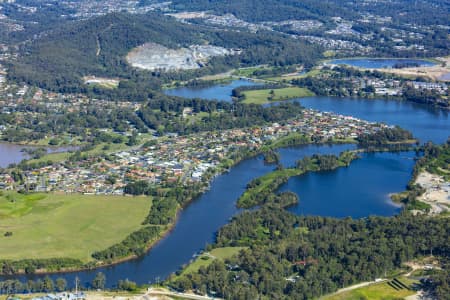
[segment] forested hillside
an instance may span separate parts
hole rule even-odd
[[[87,75],[106,76],[116,76],[140,83],[147,82],[147,87],[153,88],[166,79],[179,79],[180,74],[158,74],[132,69],[125,60],[126,54],[133,48],[147,42],[158,43],[170,48],[175,48],[197,44],[207,43],[228,48],[238,48],[243,50],[242,54],[236,57],[221,57],[213,59],[208,67],[198,72],[211,73],[225,70],[235,66],[267,63],[277,65],[300,63],[311,65],[320,57],[320,48],[304,42],[293,40],[271,32],[262,32],[255,35],[248,32],[228,31],[204,28],[200,26],[184,24],[162,14],[152,13],[141,15],[135,15],[123,13],[115,13],[82,21],[70,22],[31,42],[22,45],[18,59],[9,65],[9,77],[15,81],[38,85],[43,88],[61,91],[82,91],[82,77]],[[157,82],[152,87],[151,82]]]
[[[248,250],[241,251],[239,255],[225,262],[217,260],[207,267],[201,267],[198,272],[184,276],[172,285],[183,290],[195,289],[201,293],[213,291],[219,296],[229,299],[256,299],[260,297],[272,299],[312,299],[358,282],[374,280],[399,267],[405,262],[421,255],[430,254],[448,259],[450,252],[450,227],[448,218],[433,218],[421,216],[400,215],[392,218],[374,217],[359,220],[316,217],[299,217],[278,208],[266,206],[259,210],[241,214],[217,233],[217,246],[248,246]]]

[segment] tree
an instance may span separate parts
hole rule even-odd
[[[46,292],[50,292],[54,290],[54,283],[52,279],[48,276],[46,276],[43,281],[42,285],[42,289]]]
[[[119,290],[123,290],[132,291],[136,290],[137,286],[138,285],[134,282],[127,279],[123,280],[119,280],[117,286]]]
[[[57,278],[55,282],[56,288],[59,292],[61,292],[65,290],[67,286],[67,281],[63,278]]]
[[[98,272],[92,282],[92,287],[95,289],[104,289],[106,282],[106,277],[102,272]]]
[[[30,280],[28,280],[26,284],[26,289],[28,293],[31,293],[34,289],[35,285],[34,281]]]

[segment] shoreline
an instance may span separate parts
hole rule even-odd
[[[111,262],[105,263],[98,262],[95,266],[88,266],[69,268],[61,268],[60,270],[50,271],[43,269],[37,269],[32,273],[26,273],[25,270],[20,270],[12,274],[6,274],[0,273],[0,276],[11,277],[18,275],[32,276],[35,275],[51,275],[67,273],[73,273],[98,269],[115,266],[116,265],[139,258],[147,254],[154,246],[168,235],[172,231],[176,224],[176,222],[172,223],[174,224],[167,225],[167,228],[161,232],[160,236],[151,242],[149,244],[145,249],[145,253],[141,256],[135,255],[131,255],[124,257],[118,259]],[[178,221],[178,211],[176,219]],[[90,262],[85,263],[89,264]],[[26,258],[23,260],[27,260]]]
[[[203,193],[207,191],[210,183],[216,176],[226,173],[229,169],[219,165],[213,173],[207,185],[202,190],[198,196],[191,199],[183,206],[179,205],[176,212],[176,216],[173,222],[167,225],[167,228],[161,232],[160,236],[151,242],[149,244],[145,249],[145,253],[139,256],[135,255],[131,255],[106,263],[97,263],[96,265],[87,267],[88,262],[81,267],[67,268],[61,268],[60,270],[50,271],[43,269],[37,269],[32,273],[26,273],[25,270],[19,270],[13,274],[4,274],[0,272],[0,276],[4,276],[8,277],[18,275],[50,275],[68,273],[72,273],[84,271],[93,270],[109,267],[125,262],[140,258],[148,254],[148,252],[162,240],[175,228],[181,213],[184,209],[186,207],[203,195]],[[250,159],[263,153],[263,151],[256,153],[252,153],[249,155],[233,162],[230,168],[235,166],[247,159]],[[27,261],[27,258],[22,259]],[[14,263],[14,260],[9,261]]]
[[[4,274],[0,272],[0,276],[13,277],[16,275],[51,275],[67,273],[72,273],[84,271],[100,269],[113,266],[125,262],[140,258],[148,254],[148,252],[169,234],[175,227],[178,222],[180,215],[185,208],[200,197],[207,191],[212,180],[219,175],[224,174],[232,167],[234,167],[245,160],[253,158],[264,153],[264,149],[259,149],[259,151],[247,153],[249,154],[236,160],[228,167],[219,165],[213,173],[207,184],[203,187],[201,192],[198,196],[191,199],[183,206],[180,205],[177,209],[175,218],[173,222],[167,225],[167,228],[161,232],[160,236],[151,242],[149,244],[145,249],[145,253],[139,256],[135,255],[131,255],[106,263],[98,263],[92,266],[85,266],[91,262],[87,262],[82,267],[66,268],[61,268],[60,270],[50,271],[43,269],[37,269],[32,273],[26,273],[25,270],[20,270],[12,274]],[[293,147],[305,145],[320,144],[330,144],[328,143],[304,143],[300,142],[295,144],[287,146],[288,147]],[[276,147],[275,149],[286,148],[284,145],[280,147]],[[330,143],[338,145],[343,143],[339,142]],[[26,260],[27,258],[22,259]]]
[[[245,155],[234,160],[232,162],[229,166],[219,164],[211,174],[211,177],[207,179],[199,194],[188,201],[182,206],[178,206],[174,220],[172,223],[166,225],[166,227],[155,240],[151,241],[145,249],[145,253],[142,255],[131,255],[116,259],[113,261],[105,263],[99,261],[94,265],[89,265],[90,263],[94,263],[96,261],[86,262],[82,267],[66,268],[61,268],[60,270],[50,271],[43,269],[37,269],[32,273],[27,274],[24,270],[20,270],[12,274],[4,274],[0,273],[0,276],[29,275],[37,274],[41,275],[50,274],[56,274],[71,273],[83,271],[100,269],[113,266],[125,262],[140,258],[148,254],[148,252],[162,240],[173,230],[178,222],[181,213],[184,209],[186,207],[203,195],[209,188],[212,181],[216,177],[227,172],[231,168],[248,159],[250,159],[263,154],[268,148],[273,149],[277,149],[301,146],[304,145],[320,145],[329,144],[334,145],[347,144],[345,143],[352,144],[349,142],[336,141],[330,142],[322,142],[318,143],[312,142],[304,142],[304,140],[298,140],[297,142],[291,145],[270,145],[266,147],[264,146],[256,150],[246,149],[241,151],[246,151]],[[392,151],[386,148],[378,148],[371,151],[377,152]],[[354,149],[354,153],[364,152],[368,152],[368,149]],[[27,258],[22,259],[26,260]]]

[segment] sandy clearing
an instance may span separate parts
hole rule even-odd
[[[415,182],[421,186],[426,189],[425,193],[417,199],[421,201],[431,205],[432,206],[431,213],[434,214],[438,214],[444,211],[448,211],[450,203],[450,182],[446,182],[443,177],[438,175],[423,171],[418,176]]]
[[[441,63],[434,66],[422,67],[405,68],[397,69],[392,68],[380,69],[370,69],[374,71],[379,71],[389,73],[406,76],[424,76],[436,81],[443,81],[450,82],[450,77],[446,74],[450,74],[450,57],[440,57],[435,59],[441,62]]]

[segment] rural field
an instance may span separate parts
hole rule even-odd
[[[409,296],[416,294],[416,291],[410,289],[411,285],[417,282],[404,277],[402,277],[393,280],[398,280],[409,288],[401,287],[397,287],[390,284],[392,281],[369,285],[370,286],[363,287],[345,292],[335,294],[323,297],[322,300],[358,300],[362,299],[381,300],[391,300],[402,299]]]
[[[6,259],[17,260],[27,258],[45,258],[64,257],[80,259],[84,262],[91,260],[91,254],[95,251],[103,250],[114,244],[122,241],[126,236],[140,228],[142,221],[148,213],[151,205],[151,199],[143,197],[101,196],[47,194],[36,194],[24,195],[10,192],[0,196],[0,259]],[[7,232],[13,233],[9,237]]]
[[[246,96],[243,103],[252,104],[263,104],[268,103],[274,101],[279,101],[303,97],[314,96],[314,94],[309,90],[305,88],[293,87],[287,87],[289,88],[273,89],[269,89],[246,91],[242,93]]]

